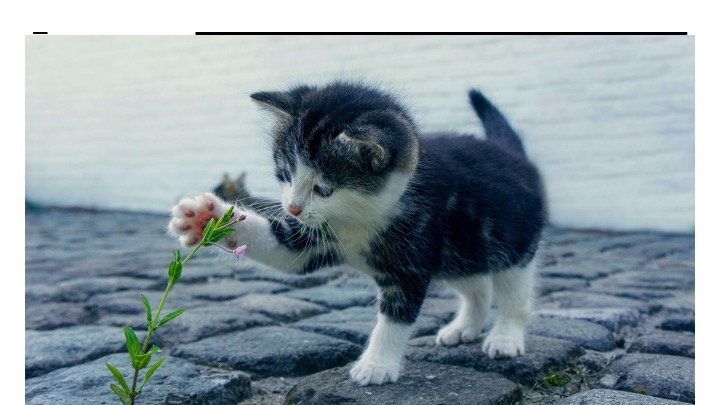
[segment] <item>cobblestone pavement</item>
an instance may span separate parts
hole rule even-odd
[[[434,346],[432,335],[454,315],[455,297],[442,284],[434,285],[425,304],[409,347],[405,372],[397,384],[358,388],[346,376],[351,362],[358,357],[373,325],[375,288],[370,281],[343,268],[328,269],[306,277],[290,277],[244,260],[221,260],[216,253],[202,252],[189,262],[165,305],[166,313],[185,306],[190,310],[157,331],[153,339],[167,358],[138,399],[139,404],[431,404],[442,403],[475,404],[614,404],[621,403],[654,404],[695,403],[694,285],[694,237],[648,233],[618,233],[550,229],[542,253],[536,310],[527,327],[526,355],[513,360],[491,360],[480,350],[480,343],[443,348]],[[139,293],[145,294],[156,309],[167,280],[167,267],[178,244],[165,234],[166,216],[62,210],[27,211],[26,217],[25,403],[30,404],[117,403],[108,386],[114,380],[103,363],[110,362],[128,377],[130,369],[121,325],[129,324],[142,336],[146,316]]]

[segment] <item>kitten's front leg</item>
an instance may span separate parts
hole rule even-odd
[[[396,322],[382,313],[378,317],[378,321],[373,331],[366,349],[360,358],[350,371],[351,379],[362,386],[396,382],[402,368],[402,362],[407,342],[412,330],[412,324],[404,324]]]
[[[329,243],[320,244],[310,232],[300,233],[301,224],[291,219],[285,220],[280,217],[265,217],[254,212],[238,209],[234,211],[234,219],[241,215],[247,216],[244,221],[232,225],[236,231],[223,238],[219,243],[232,248],[240,244],[248,244],[246,255],[252,259],[285,272],[293,274],[306,274],[325,266],[341,264],[343,258],[333,249],[334,245]],[[192,199],[185,198],[171,210],[173,217],[168,227],[170,232],[178,237],[182,245],[188,247],[195,245],[201,241],[204,227],[213,218],[220,218],[232,205],[221,200],[210,192]]]
[[[378,320],[369,340],[367,347],[360,358],[350,371],[351,379],[362,386],[396,382],[399,377],[402,368],[405,349],[427,289],[427,283],[420,280],[405,280],[406,282],[381,287],[381,291]]]

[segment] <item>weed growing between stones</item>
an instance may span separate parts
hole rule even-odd
[[[550,373],[548,376],[544,377],[542,383],[545,387],[550,389],[558,387],[563,387],[569,383],[572,379],[567,373],[563,372],[559,372],[557,373]]]
[[[180,261],[180,251],[174,252],[174,260],[170,263],[168,271],[169,280],[154,317],[148,299],[141,294],[142,300],[146,310],[148,331],[142,347],[138,338],[133,330],[128,326],[123,327],[129,355],[134,372],[131,388],[118,369],[106,362],[106,365],[120,386],[111,383],[110,388],[119,398],[123,405],[134,405],[136,397],[141,393],[143,388],[154,373],[158,369],[165,359],[164,357],[154,363],[144,375],[142,382],[138,385],[139,372],[149,366],[153,354],[160,352],[160,348],[154,345],[148,350],[148,345],[152,334],[160,327],[181,315],[187,308],[179,309],[160,318],[161,312],[167,297],[171,289],[179,280],[184,266],[202,246],[215,246],[234,254],[239,258],[245,254],[246,245],[241,245],[233,251],[217,243],[221,238],[235,231],[232,225],[245,219],[244,215],[234,220],[233,209],[232,205],[229,210],[217,221],[213,217],[204,229],[202,240],[188,255],[184,260]]]
[[[589,351],[595,354],[591,356],[589,352],[579,359],[574,359],[564,368],[551,370],[537,380],[533,386],[524,391],[522,404],[550,405],[558,402],[565,398],[580,392],[602,387],[598,385],[598,381],[604,373],[605,368],[609,362],[608,358],[597,352]]]

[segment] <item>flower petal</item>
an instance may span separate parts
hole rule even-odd
[[[240,257],[245,255],[245,251],[247,247],[246,245],[242,245],[238,247],[232,252],[236,255],[236,256],[239,260]]]

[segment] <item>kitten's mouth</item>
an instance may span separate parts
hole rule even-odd
[[[324,222],[319,220],[315,218],[308,218],[304,219],[296,218],[300,223],[309,227],[316,228],[320,228],[323,224]]]
[[[321,228],[326,221],[321,220],[319,216],[311,212],[304,212],[301,210],[296,210],[291,206],[283,205],[284,210],[286,214],[293,219],[297,221],[302,225],[306,227],[315,228]]]
[[[321,226],[323,222],[313,217],[307,217],[304,215],[297,215],[299,216],[292,215],[291,218],[295,220],[301,224],[307,227],[319,227]],[[291,214],[287,211],[286,209],[286,213]]]

